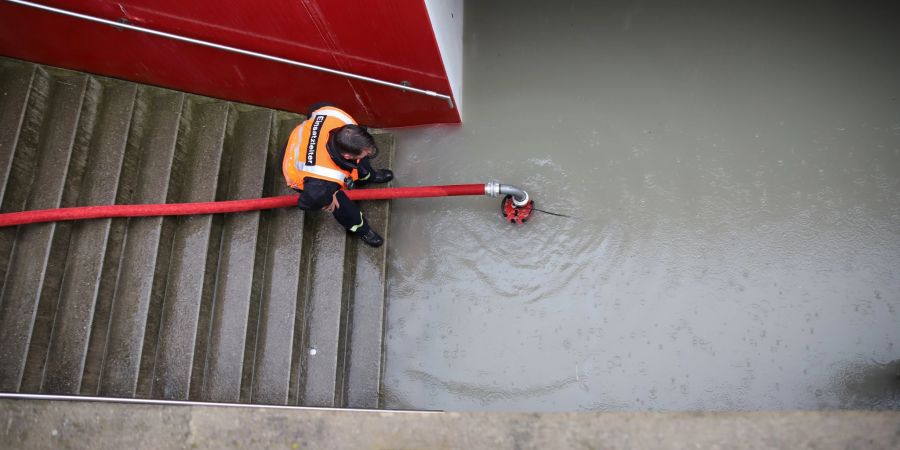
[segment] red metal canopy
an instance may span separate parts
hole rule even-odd
[[[366,82],[121,29],[0,1],[0,53],[7,56],[293,112],[304,112],[311,103],[329,100],[354,115],[360,123],[372,126],[391,127],[438,123],[460,123],[459,112],[444,100]],[[368,0],[364,1],[304,0],[231,0],[224,2],[169,0],[37,0],[46,5],[162,31],[398,83],[407,83],[418,88],[452,96],[450,84],[423,0]]]

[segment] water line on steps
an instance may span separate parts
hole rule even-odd
[[[35,394],[0,392],[0,400],[32,400],[55,401],[74,401],[108,403],[178,406],[230,407],[299,410],[316,411],[366,412],[389,413],[416,413],[431,414],[444,412],[437,410],[397,410],[329,407],[316,407],[262,404],[241,403],[205,402],[156,399],[107,397],[92,396]]]

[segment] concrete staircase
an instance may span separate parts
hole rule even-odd
[[[386,246],[375,250],[350,239],[328,214],[287,209],[226,215],[98,220],[39,224],[0,229],[0,391],[332,407],[378,408],[381,375]],[[17,61],[0,57],[0,202],[3,212],[86,205],[213,201],[290,194],[280,175],[279,151],[301,116]],[[368,202],[362,209],[378,231],[388,234],[389,202]],[[392,135],[376,134],[381,151],[375,167],[389,167],[394,152]]]

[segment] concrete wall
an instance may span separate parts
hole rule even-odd
[[[87,449],[152,448],[288,448],[296,449],[397,448],[487,448],[495,449],[580,448],[693,449],[697,448],[788,449],[900,448],[900,412],[841,411],[803,412],[668,413],[417,413],[217,407],[203,406],[171,406],[14,400],[0,400],[0,448],[83,448]]]
[[[460,115],[462,115],[463,61],[463,0],[425,0],[426,6],[445,67],[452,91],[455,103]]]

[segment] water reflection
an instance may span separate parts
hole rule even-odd
[[[872,362],[866,363],[854,363],[842,369],[834,379],[829,389],[834,391],[839,399],[839,407],[850,409],[900,409],[900,359],[885,363]]]

